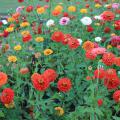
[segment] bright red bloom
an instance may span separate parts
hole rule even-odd
[[[57,31],[53,33],[51,37],[52,40],[58,42],[60,42],[64,40],[64,35],[61,31]]]
[[[85,55],[87,59],[94,60],[97,56],[97,54],[94,54],[90,51],[86,51],[86,54]]]
[[[18,0],[19,4],[20,3],[24,2],[24,0]]]
[[[10,32],[4,31],[3,35],[5,38],[8,37],[9,33]]]
[[[32,82],[34,80],[40,80],[38,79],[42,76],[38,73],[34,73],[31,77]]]
[[[113,53],[109,52],[110,53],[104,53],[102,59],[103,63],[108,66],[110,66],[114,64],[115,56]]]
[[[3,24],[0,20],[0,26],[1,28]]]
[[[114,24],[115,24],[115,30],[120,30],[120,20],[116,20]]]
[[[118,90],[114,92],[113,97],[113,98],[116,103],[120,102],[120,90]]]
[[[39,75],[37,79],[36,77],[35,80],[33,76],[32,78],[33,80],[32,81],[34,88],[39,91],[45,91],[49,86],[49,82],[43,75]]]
[[[113,12],[109,11],[104,11],[101,16],[104,21],[113,21],[115,17],[115,14]]]
[[[4,104],[8,104],[12,102],[14,98],[14,91],[10,88],[5,88],[2,92],[0,98],[1,102]]]
[[[68,44],[71,49],[75,49],[79,47],[80,45],[79,41],[76,39],[74,38],[70,40],[69,39]]]
[[[64,12],[63,15],[63,17],[69,17],[69,14],[66,12]]]
[[[58,82],[57,86],[59,90],[59,91],[64,92],[68,92],[71,88],[72,85],[70,79],[66,78],[61,78]]]
[[[29,34],[25,36],[23,36],[22,41],[25,42],[29,42],[32,38],[33,37]]]
[[[116,76],[110,76],[109,78],[109,76],[105,78],[104,81],[104,85],[109,89],[115,89],[120,85],[120,81],[118,77]]]
[[[98,99],[98,101],[97,102],[99,107],[102,106],[103,102],[103,100],[102,99]]]
[[[94,72],[94,74],[95,78],[102,79],[104,79],[106,74],[105,70],[102,68],[98,69],[97,68]]]
[[[72,38],[71,34],[64,34],[64,39],[62,39],[62,44],[64,45],[68,44],[68,42],[72,40]]]
[[[110,44],[115,47],[118,47],[116,46],[120,45],[120,36],[113,36],[111,39]]]
[[[51,69],[47,69],[43,74],[46,79],[48,79],[49,82],[53,82],[57,77],[58,76],[55,70]]]
[[[26,11],[28,12],[32,12],[33,10],[33,6],[27,6]]]
[[[89,32],[93,32],[94,30],[92,26],[87,26],[87,31]]]
[[[114,63],[115,65],[120,67],[120,57],[116,57]]]
[[[108,33],[112,30],[108,27],[105,27],[104,29],[104,33]]]

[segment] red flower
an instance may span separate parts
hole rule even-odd
[[[18,0],[19,4],[20,3],[24,2],[24,0]]]
[[[42,76],[38,73],[34,73],[31,77],[32,82],[34,80],[40,80],[38,79]]]
[[[64,34],[64,39],[61,40],[63,41],[61,41],[63,45],[69,44],[67,43],[72,40],[72,38],[71,34]]]
[[[32,38],[33,37],[29,34],[25,36],[23,36],[22,41],[25,42],[29,42]]]
[[[120,84],[119,78],[116,76],[107,76],[104,80],[104,85],[109,89],[116,89]]]
[[[114,92],[113,97],[113,98],[116,103],[120,102],[120,90],[118,90]]]
[[[114,63],[115,65],[120,67],[120,57],[116,57]]]
[[[61,78],[58,82],[57,86],[59,90],[59,91],[64,92],[66,92],[70,90],[72,85],[71,86],[71,82],[70,79],[66,78]]]
[[[114,24],[115,24],[115,30],[120,30],[120,20],[116,20]]]
[[[103,54],[102,60],[105,65],[110,66],[114,64],[115,56],[113,53],[107,53]]]
[[[14,98],[14,91],[10,88],[5,88],[2,92],[0,98],[1,102],[4,104],[8,104],[12,102]]]
[[[92,26],[87,26],[87,31],[89,32],[93,32],[93,30],[94,30]]]
[[[0,20],[0,26],[1,28],[3,24]]]
[[[103,100],[102,99],[98,99],[97,104],[98,102],[98,106],[102,106],[103,102]]]
[[[75,49],[79,47],[80,44],[78,40],[74,38],[70,40],[69,39],[68,44],[71,49]]]
[[[63,15],[63,17],[69,17],[69,14],[66,12],[64,12]]]
[[[64,38],[64,35],[61,31],[57,31],[53,33],[51,37],[52,40],[57,42],[61,42]]]
[[[26,9],[27,12],[32,12],[33,10],[33,6],[28,6]]]
[[[112,37],[110,42],[112,46],[116,47],[116,46],[120,45],[120,36],[114,36]]]
[[[108,33],[112,30],[108,27],[105,27],[104,29],[104,33]]]
[[[32,77],[32,82],[35,89],[39,91],[45,91],[49,86],[49,82],[43,75],[39,75],[38,77],[34,79],[34,77]]]
[[[10,32],[4,31],[3,35],[5,38],[8,37],[9,33]]]
[[[91,6],[88,4],[86,4],[85,7],[88,8]]]
[[[94,60],[97,56],[97,54],[94,54],[90,51],[86,51],[86,54],[85,55],[87,59]]]
[[[47,69],[43,74],[46,79],[48,79],[49,82],[53,82],[57,77],[58,76],[55,70],[51,69]]]
[[[113,12],[109,11],[104,11],[101,16],[103,20],[107,21],[111,21],[114,20],[115,16]]]
[[[102,68],[98,69],[97,68],[94,72],[95,79],[96,78],[101,79],[105,78],[106,73],[104,69]]]

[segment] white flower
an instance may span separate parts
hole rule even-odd
[[[100,15],[96,16],[94,16],[95,19],[100,20],[102,19]]]
[[[53,21],[55,20],[49,19],[46,24],[47,27],[49,27],[53,26],[55,22]]]
[[[83,41],[81,40],[83,39],[77,39],[80,45],[81,45]]]
[[[4,25],[8,24],[7,20],[2,20],[2,22]]]
[[[103,39],[100,37],[96,37],[95,40],[97,42],[99,42]]]
[[[89,17],[83,17],[80,21],[83,23],[81,24],[88,25],[92,24],[92,19]]]

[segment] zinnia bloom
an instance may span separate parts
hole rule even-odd
[[[115,24],[115,30],[120,30],[120,20],[116,20],[114,24]]]
[[[60,25],[67,25],[69,23],[70,19],[71,18],[66,17],[62,17],[59,22]]]
[[[68,44],[71,49],[75,49],[79,47],[80,45],[79,41],[77,39],[73,38],[72,39],[68,41]]]
[[[57,77],[58,76],[55,70],[51,69],[49,69],[45,70],[45,72],[43,74],[46,79],[48,79],[49,82],[53,82]]]
[[[102,20],[107,21],[113,21],[115,17],[114,13],[110,11],[104,11],[101,15]]]
[[[44,51],[44,55],[48,56],[49,54],[50,56],[53,52],[53,50],[49,49],[45,49]]]
[[[61,31],[57,31],[53,33],[51,37],[52,40],[57,42],[61,42],[64,38],[64,35]]]
[[[120,90],[118,90],[114,92],[113,97],[113,98],[116,103],[120,102]]]
[[[13,63],[17,61],[17,57],[12,55],[10,56],[8,56],[8,60],[9,62],[13,62]]]
[[[59,90],[59,91],[64,92],[68,92],[71,88],[72,85],[70,79],[66,78],[61,78],[58,82],[57,86]]]
[[[0,87],[7,83],[8,78],[6,74],[2,72],[0,72]]]
[[[0,98],[1,102],[4,104],[8,104],[12,102],[14,98],[14,91],[10,88],[5,88],[2,92]]]
[[[102,61],[105,65],[110,66],[114,64],[115,57],[116,56],[112,53],[106,52],[108,53],[104,53],[102,59]]]
[[[84,17],[79,21],[81,21],[83,25],[87,25],[87,26],[92,24],[92,19],[89,17]]]
[[[102,99],[98,99],[98,101],[97,102],[99,107],[102,106],[103,102],[103,100]]]
[[[32,82],[35,89],[39,91],[44,91],[49,87],[49,83],[48,79],[46,79],[43,75],[39,75],[37,79],[36,77],[35,80],[33,76],[32,78]]]
[[[94,47],[94,43],[90,41],[87,41],[83,43],[83,46],[82,46],[85,51],[89,51],[93,49]]]
[[[64,109],[61,107],[55,107],[56,113],[58,116],[62,116],[64,113]]]
[[[104,69],[102,68],[98,69],[97,68],[94,72],[94,74],[95,78],[102,79],[104,79],[106,75],[106,73]]]

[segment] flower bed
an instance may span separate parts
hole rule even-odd
[[[7,24],[0,22],[0,120],[120,120],[119,110],[120,100],[120,73],[119,69],[120,65],[120,6],[119,1],[99,0],[86,0],[82,1],[78,0],[55,1],[51,0],[45,0],[43,6],[43,1],[33,0],[30,1],[26,0],[17,0],[21,4],[25,4],[25,6],[19,6],[16,10],[11,13],[7,19]]]

